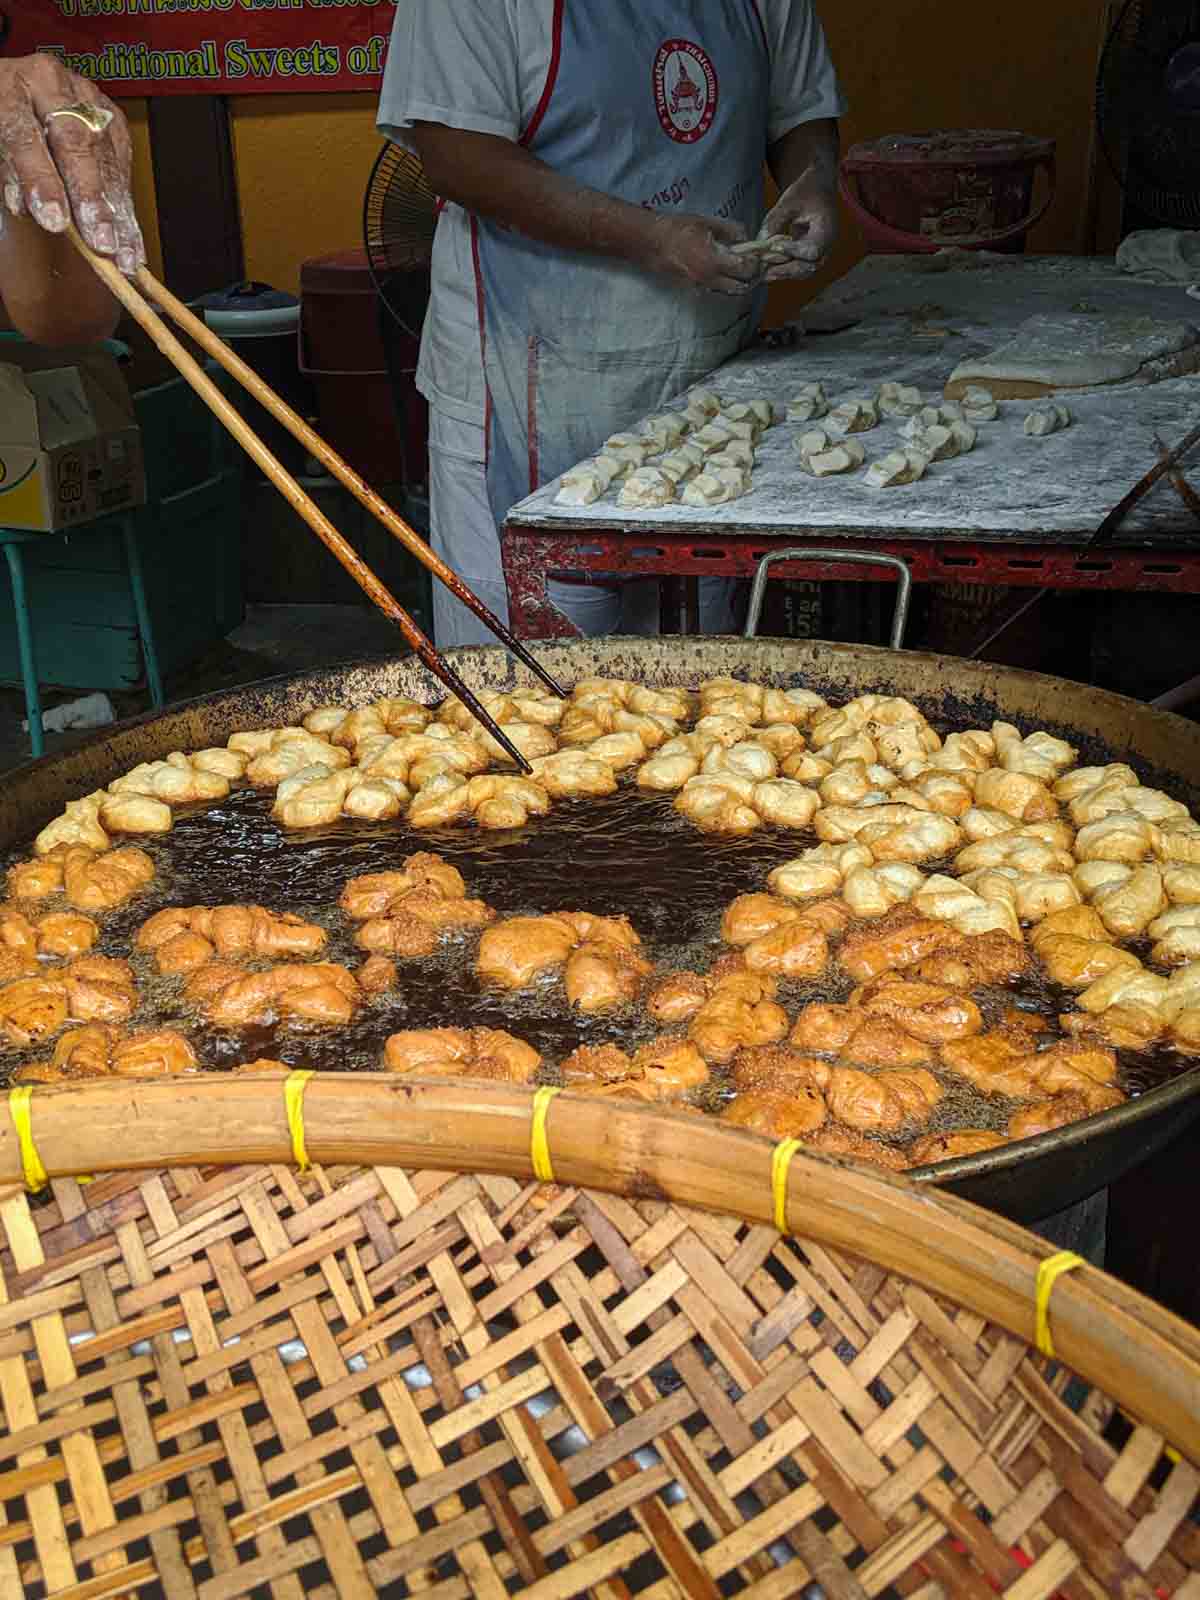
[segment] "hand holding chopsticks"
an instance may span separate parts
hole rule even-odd
[[[72,225],[68,236],[122,305],[327,547],[383,614],[395,622],[418,657],[465,706],[522,771],[530,773],[529,763],[443,658],[407,612],[271,452],[128,279],[111,262],[89,250]],[[410,528],[250,369],[143,268],[137,279],[234,376],[344,482],[348,488],[466,603],[560,695],[564,692]]]

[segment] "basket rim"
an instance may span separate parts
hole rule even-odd
[[[686,1206],[774,1227],[773,1141],[757,1134],[668,1108],[604,1101],[565,1090],[541,1098],[530,1088],[459,1079],[313,1073],[304,1084],[304,1143],[314,1164],[493,1174],[529,1180],[535,1175],[535,1129],[541,1120],[552,1182]],[[861,1257],[949,1298],[1035,1347],[1039,1266],[1056,1251],[1031,1232],[927,1183],[800,1147],[788,1155],[783,1203],[788,1235]],[[30,1103],[32,1139],[48,1178],[190,1166],[292,1165],[296,1146],[283,1091],[291,1072],[246,1074],[216,1073],[151,1081],[108,1080],[36,1088]],[[1056,1282],[1051,1311],[1054,1357],[1126,1408],[1194,1463],[1200,1463],[1200,1330],[1086,1262]],[[11,1115],[0,1118],[0,1199],[22,1188],[22,1146]],[[137,1151],[128,1149],[136,1125]]]

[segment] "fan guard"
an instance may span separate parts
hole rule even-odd
[[[1096,108],[1101,143],[1109,164],[1131,207],[1165,226],[1200,227],[1200,0],[1155,0],[1126,0],[1103,50],[1097,77]]]

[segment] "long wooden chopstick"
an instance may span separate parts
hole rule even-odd
[[[567,692],[529,650],[525,648],[455,571],[439,558],[429,545],[330,445],[229,346],[143,266],[134,280],[171,318],[280,422],[409,552],[463,604],[474,613],[495,636],[555,694],[566,699]]]
[[[431,672],[468,708],[474,717],[526,775],[532,772],[530,764],[439,653],[418,625],[245,421],[205,371],[176,338],[157,313],[112,262],[90,250],[72,224],[67,235],[118,300],[325,545],[381,612],[397,625],[409,645]]]

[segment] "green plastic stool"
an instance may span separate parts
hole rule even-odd
[[[7,562],[12,588],[19,660],[33,757],[44,754],[45,744],[34,637],[26,590],[23,546],[46,538],[44,534],[0,527],[0,539]],[[118,513],[90,523],[80,533],[120,528],[150,696],[155,709],[165,704],[162,683],[144,585],[141,557],[135,536],[134,516],[130,513]],[[131,351],[121,340],[105,340],[102,347],[119,360],[128,359]],[[20,334],[0,333],[0,343],[21,341]]]
[[[44,539],[47,535],[0,527],[0,542],[3,546],[11,581],[20,667],[33,757],[41,757],[45,746],[34,637],[26,590],[23,547]],[[151,702],[156,709],[164,704],[163,688],[144,585],[141,556],[135,535],[134,516],[128,512],[100,519],[79,530],[79,534],[120,528]]]

